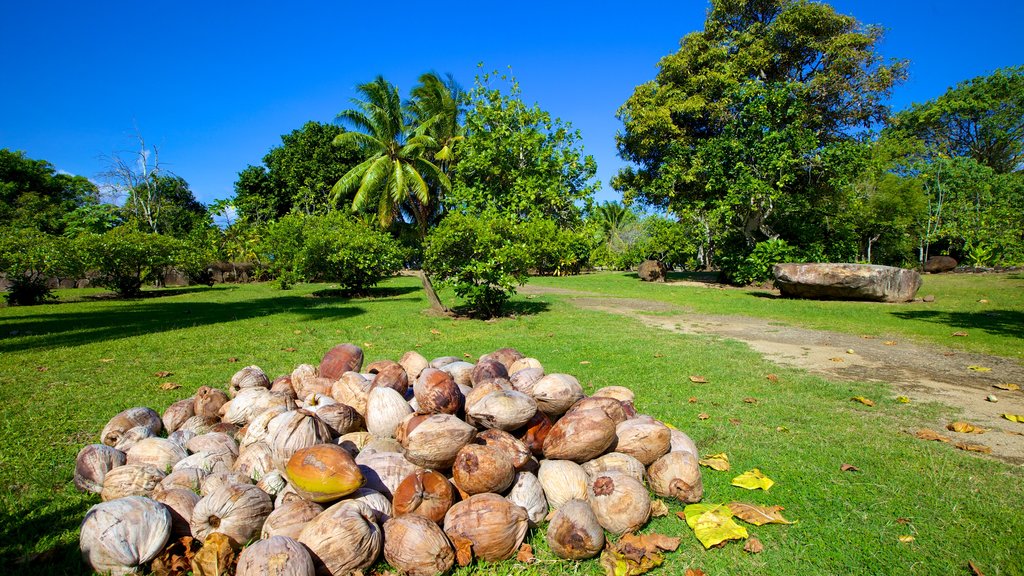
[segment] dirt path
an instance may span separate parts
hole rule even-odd
[[[1000,417],[1003,413],[1024,414],[1024,391],[1007,391],[994,388],[995,384],[1016,383],[1024,387],[1024,366],[1013,359],[958,351],[904,340],[892,341],[828,331],[801,328],[766,319],[740,316],[696,314],[667,303],[635,299],[605,297],[595,293],[580,292],[527,285],[521,290],[528,295],[555,294],[582,308],[633,317],[649,326],[684,334],[710,335],[742,341],[769,360],[778,364],[800,368],[833,380],[877,381],[893,384],[895,394],[908,396],[914,402],[937,401],[962,410],[961,419],[988,429],[984,435],[961,434],[944,430],[945,422],[936,422],[933,428],[957,441],[984,444],[992,448],[993,456],[1015,464],[1024,464],[1024,436],[1012,432],[1024,431],[1024,427]],[[990,368],[984,372],[970,370],[970,365]],[[998,397],[998,403],[986,401],[989,394]]]

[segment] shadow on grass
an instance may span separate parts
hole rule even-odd
[[[972,329],[981,331],[991,334],[1019,338],[1024,338],[1024,312],[1013,310],[993,310],[982,312],[954,312],[923,310],[892,311],[893,316],[906,320],[912,320],[936,323],[945,325],[951,328]]]
[[[68,504],[41,514],[17,515],[6,512],[0,512],[0,543],[0,562],[2,562],[4,574],[92,574],[91,570],[82,562],[79,548],[76,542],[68,542],[56,545],[48,549],[36,552],[32,548],[42,537],[77,530],[91,504],[85,501]],[[39,507],[43,507],[45,503],[39,503]]]
[[[136,299],[121,307],[75,311],[76,305],[60,306],[57,312],[7,320],[0,334],[0,352],[7,352],[87,344],[190,327],[211,325],[285,313],[297,313],[310,320],[351,318],[366,311],[358,306],[337,307],[337,301],[328,301],[296,295],[256,299],[234,302],[205,302],[153,299]]]
[[[753,290],[745,291],[745,294],[753,297],[767,299],[777,300],[786,299],[781,295],[770,292]]]
[[[526,300],[515,300],[506,304],[502,315],[494,318],[494,320],[504,318],[535,315],[548,311],[551,307],[547,302]],[[471,319],[483,319],[474,309],[467,305],[459,305],[451,308],[452,313],[457,317]]]
[[[99,301],[122,300],[129,301],[168,297],[197,293],[214,292],[228,290],[232,288],[231,286],[221,285],[212,286],[198,285],[196,286],[163,288],[144,290],[140,295],[133,297],[126,297],[120,296],[113,292],[105,292],[97,294],[83,296],[81,300],[88,301]]]
[[[341,289],[323,289],[311,293],[310,296],[319,299],[344,299],[356,297],[371,299],[387,298],[391,298],[415,292],[422,291],[422,287],[414,286],[406,287],[375,287],[359,292],[352,292]]]
[[[704,283],[711,284],[718,284],[722,283],[720,272],[684,271],[678,271],[676,272],[668,272],[667,277],[667,281],[683,281]]]

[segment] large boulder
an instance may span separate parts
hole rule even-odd
[[[667,267],[663,262],[656,260],[646,260],[639,265],[638,274],[641,280],[648,282],[664,282],[667,274]]]
[[[921,277],[916,271],[893,267],[876,265],[835,263],[814,263],[804,264],[787,263],[774,265],[775,282],[783,296],[797,298],[847,300],[863,300],[885,302],[906,302],[913,299],[922,282]]]
[[[947,272],[955,269],[958,263],[957,260],[949,256],[942,255],[938,256],[933,256],[928,258],[924,265],[924,272],[929,273],[938,273]]]

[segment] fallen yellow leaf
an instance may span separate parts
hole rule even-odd
[[[743,399],[744,402],[749,404],[753,404],[757,403],[757,399],[752,397],[747,397]]]
[[[1018,384],[1012,383],[1002,383],[993,385],[996,388],[1009,391],[1017,391],[1022,389]]]
[[[699,464],[702,466],[708,467],[718,471],[726,471],[730,469],[730,464],[726,453],[720,453],[708,457],[704,459],[699,459]]]
[[[766,377],[767,380],[774,383],[779,381],[779,379],[777,375],[773,374],[768,374]]]
[[[651,499],[651,517],[660,517],[667,516],[669,512],[667,505],[663,501],[659,499]]]
[[[683,511],[676,514],[681,518],[685,520],[687,524],[691,529],[695,526],[697,518],[709,511],[724,508],[721,512],[731,515],[732,511],[723,505],[719,504],[701,503],[686,505]]]
[[[915,537],[911,535],[902,535],[898,537],[898,539],[901,543],[910,543],[915,541]]]
[[[928,441],[933,441],[948,442],[951,440],[949,438],[941,435],[931,430],[927,429],[920,429],[915,435],[917,438]]]
[[[844,362],[844,359],[839,357],[834,357],[829,359],[833,362],[839,363]]]
[[[1019,415],[1004,413],[1002,416],[1006,419],[1015,422],[1020,423],[1024,423],[1024,415]]]
[[[991,454],[992,452],[991,448],[987,446],[978,444],[960,443],[955,443],[954,446],[961,450],[976,452],[987,454]]]
[[[780,512],[785,508],[781,506],[760,506],[752,504],[740,502],[732,502],[726,505],[732,511],[733,515],[749,523],[759,526],[766,524],[791,524],[795,523],[784,518]]]
[[[966,422],[960,421],[956,421],[947,425],[946,429],[960,433],[966,433],[981,434],[986,432],[986,430]]]
[[[774,485],[774,481],[765,476],[759,469],[755,468],[740,475],[733,479],[731,485],[751,490],[758,489],[769,490],[772,485]]]
[[[910,399],[906,396],[896,396],[896,401],[900,403],[909,403]]]
[[[693,504],[685,507],[683,512],[678,514],[684,517],[700,542],[707,548],[728,540],[747,538],[748,534],[745,528],[735,523],[732,519],[732,511],[728,506],[709,504]]]
[[[588,365],[592,363],[589,361],[580,361],[579,364],[584,365]]]
[[[968,366],[968,369],[973,371],[980,372],[990,372],[991,368],[979,366],[977,365],[970,365],[972,366]]]
[[[897,344],[897,342],[892,340],[887,340],[889,341],[884,341],[883,344],[889,346],[893,346]]]
[[[706,420],[710,418],[710,416],[706,413],[701,413],[697,416],[699,420]]]
[[[702,376],[698,375],[691,375],[690,377],[689,375],[689,380],[693,383],[706,383],[708,382],[706,378]]]
[[[871,407],[875,405],[874,401],[862,396],[856,396],[851,398],[851,400],[857,401],[867,406]]]
[[[956,331],[958,332],[953,332],[951,335],[955,337],[967,337],[969,333],[962,331]]]
[[[173,382],[165,382],[161,384],[160,388],[164,390],[173,390],[177,389],[181,387],[181,385]]]

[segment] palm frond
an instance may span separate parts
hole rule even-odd
[[[412,165],[407,164],[403,164],[402,169],[409,181],[409,192],[423,205],[429,205],[430,201],[429,188],[422,176]]]
[[[342,197],[350,192],[357,187],[364,174],[376,158],[372,158],[357,165],[344,174],[332,187],[329,198],[332,204],[336,206]]]
[[[342,132],[335,137],[333,141],[333,145],[338,145],[353,144],[359,147],[366,149],[368,154],[375,154],[381,152],[386,148],[386,144],[373,135],[360,132]]]
[[[388,178],[388,167],[389,161],[386,156],[379,156],[372,159],[372,162],[363,175],[360,181],[358,190],[353,200],[353,211],[363,210],[369,203],[371,197],[380,194],[381,188],[385,185]]]

